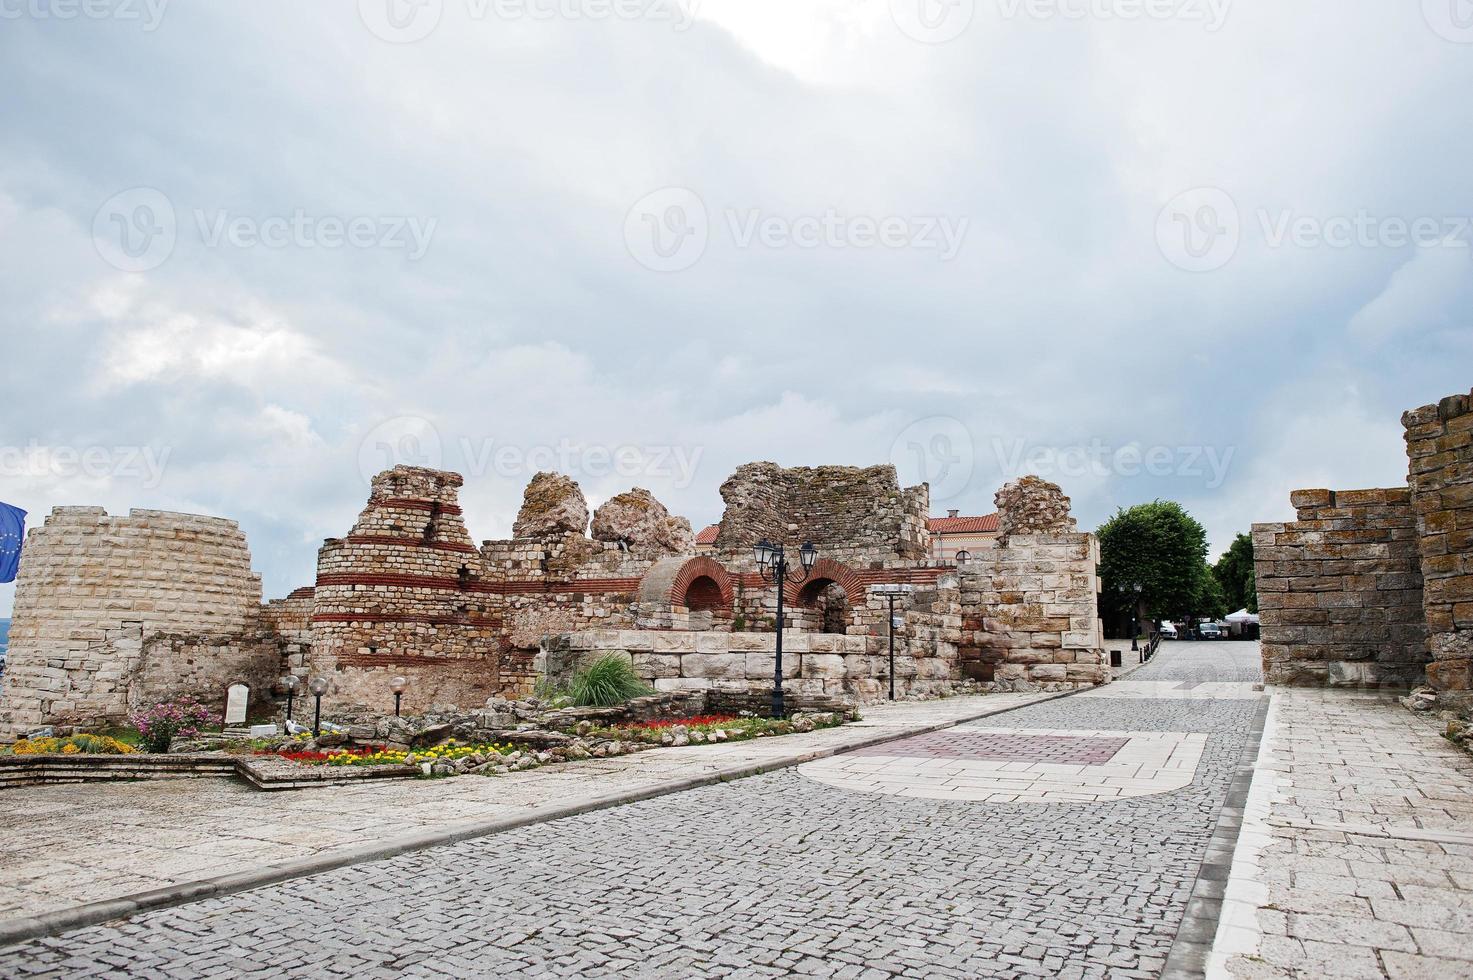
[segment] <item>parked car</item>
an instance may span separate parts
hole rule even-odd
[[[1179,639],[1179,634],[1176,626],[1170,622],[1163,622],[1160,627],[1159,631],[1163,639],[1174,640]]]
[[[1221,628],[1217,623],[1211,622],[1204,622],[1198,624],[1196,628],[1197,638],[1203,640],[1218,640],[1225,639],[1225,635]]]

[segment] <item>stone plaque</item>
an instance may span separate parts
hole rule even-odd
[[[225,725],[241,724],[246,721],[250,689],[246,684],[235,684],[228,687],[224,721]]]

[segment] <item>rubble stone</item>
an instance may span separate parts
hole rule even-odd
[[[536,473],[524,492],[524,499],[513,527],[513,535],[518,538],[538,537],[563,534],[585,534],[589,524],[589,514],[586,501],[578,484],[570,478],[558,473],[544,471]]]
[[[597,541],[620,542],[636,553],[687,554],[694,550],[694,538],[690,522],[685,518],[672,515],[649,491],[642,488],[635,488],[611,498],[595,511],[592,522],[592,537]]]

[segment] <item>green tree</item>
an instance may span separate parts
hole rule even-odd
[[[1230,607],[1223,588],[1212,567],[1204,562],[1199,579],[1198,591],[1191,608],[1191,615],[1210,617],[1217,620],[1239,606]]]
[[[1246,608],[1255,614],[1258,610],[1252,539],[1250,535],[1240,533],[1235,538],[1230,547],[1212,568],[1213,574],[1220,584],[1229,611]]]
[[[1128,614],[1135,600],[1134,585],[1139,582],[1146,616],[1152,619],[1180,618],[1211,613],[1198,611],[1198,605],[1211,599],[1203,579],[1211,577],[1206,563],[1207,545],[1205,529],[1176,502],[1158,500],[1120,510],[1097,530],[1101,551],[1100,572],[1106,610]]]

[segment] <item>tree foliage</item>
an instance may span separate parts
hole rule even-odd
[[[1248,535],[1240,533],[1212,569],[1214,576],[1220,584],[1229,612],[1244,608],[1255,614],[1258,610],[1252,538]]]
[[[1097,530],[1101,548],[1100,571],[1106,609],[1128,613],[1136,597],[1132,586],[1139,582],[1146,615],[1152,619],[1185,618],[1192,615],[1214,615],[1201,607],[1223,601],[1220,593],[1206,563],[1207,545],[1205,529],[1176,502],[1158,500],[1120,510]]]

